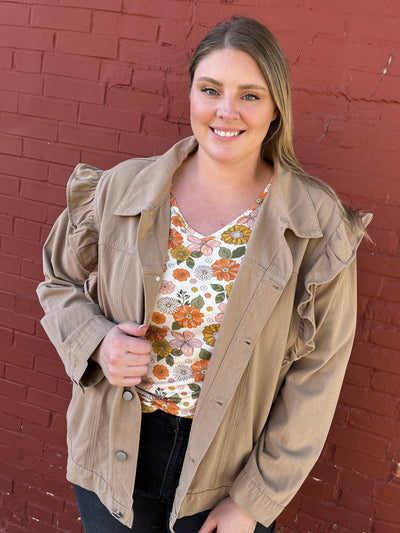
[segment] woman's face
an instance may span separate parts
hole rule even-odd
[[[231,49],[222,49],[211,53],[201,60],[196,68],[190,94],[190,110],[192,130],[199,143],[199,155],[206,156],[219,164],[254,163],[259,159],[262,142],[267,134],[270,124],[277,116],[276,108],[263,75],[256,61],[245,52]]]

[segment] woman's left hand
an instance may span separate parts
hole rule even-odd
[[[227,497],[218,504],[210,513],[198,533],[253,533],[257,522],[248,515],[229,497]]]

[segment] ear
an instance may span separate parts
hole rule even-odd
[[[279,116],[279,113],[277,107],[275,107],[274,112],[272,116],[272,121],[276,120]]]

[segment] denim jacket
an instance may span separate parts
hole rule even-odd
[[[262,206],[237,277],[202,388],[171,516],[172,528],[176,518],[213,508],[227,494],[256,521],[269,526],[299,489],[320,454],[332,420],[353,341],[356,324],[356,251],[364,233],[345,220],[337,203],[319,187],[308,185],[275,163],[271,194]],[[114,516],[128,527],[133,523],[132,501],[138,449],[141,409],[136,389],[111,386],[90,356],[113,325],[129,320],[142,324],[150,321],[161,282],[168,241],[170,214],[170,189],[173,174],[187,156],[198,148],[194,138],[187,138],[160,157],[128,160],[105,172],[86,165],[78,164],[67,186],[68,207],[57,220],[44,246],[44,280],[37,289],[45,314],[41,323],[57,350],[74,385],[67,417],[68,462],[67,476],[70,481],[96,493]],[[117,460],[116,453],[123,450],[125,461]],[[364,227],[372,215],[363,215]]]

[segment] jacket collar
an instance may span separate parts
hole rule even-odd
[[[189,137],[177,143],[168,151],[160,157],[146,159],[147,164],[132,180],[115,210],[114,214],[122,216],[135,216],[144,211],[155,209],[169,197],[172,178],[175,172],[186,158],[196,150],[198,145],[195,137]],[[317,238],[323,235],[318,221],[317,212],[305,185],[300,179],[296,179],[290,172],[282,168],[279,163],[275,161],[274,166],[273,186],[271,192],[271,200],[275,205],[275,212],[279,216],[281,227],[291,229],[298,237],[309,238]]]

